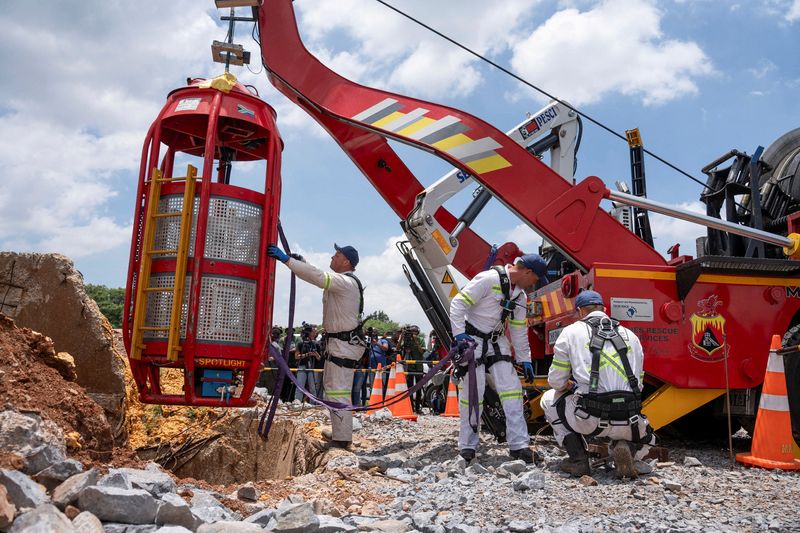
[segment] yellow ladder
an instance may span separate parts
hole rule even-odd
[[[184,293],[194,199],[197,169],[188,164],[186,177],[163,178],[160,170],[154,168],[149,183],[147,206],[144,221],[144,232],[141,246],[142,254],[138,276],[133,317],[132,359],[141,359],[142,352],[145,348],[144,335],[145,331],[168,331],[168,343],[167,356],[170,361],[176,361],[180,350],[180,336],[181,314]],[[169,327],[159,327],[145,326],[148,295],[153,292],[172,292],[172,304]],[[152,256],[161,254],[175,254],[176,260],[174,283],[172,287],[149,287],[152,262]],[[157,218],[181,216],[180,232],[176,249],[153,249]],[[182,211],[158,213],[158,203],[161,196],[161,186],[163,182],[185,181]]]

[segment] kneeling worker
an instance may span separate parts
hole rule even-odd
[[[523,395],[520,380],[513,366],[510,347],[505,331],[508,324],[517,360],[523,367],[526,379],[533,379],[534,375],[527,332],[526,309],[527,298],[526,291],[547,283],[546,264],[542,258],[534,253],[517,258],[514,264],[490,269],[478,274],[453,298],[450,308],[451,328],[456,341],[467,340],[475,342],[476,377],[478,393],[478,425],[480,421],[487,372],[491,375],[505,414],[506,422],[506,435],[511,457],[533,464],[534,458],[529,446],[530,441],[523,412]],[[459,454],[469,462],[474,459],[480,436],[470,425],[468,392],[470,376],[465,374],[459,387],[459,411],[460,417]]]
[[[591,473],[583,436],[608,437],[612,442],[611,446],[617,477],[636,478],[637,472],[633,457],[643,457],[655,442],[655,436],[645,416],[641,414],[641,394],[643,371],[643,350],[638,337],[606,314],[602,296],[595,291],[583,290],[574,300],[580,320],[564,328],[555,342],[553,360],[547,377],[551,388],[542,397],[541,406],[559,444],[564,446],[569,456],[560,465],[560,469],[577,477]]]

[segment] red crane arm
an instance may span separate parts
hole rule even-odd
[[[505,205],[539,232],[585,270],[596,262],[625,263],[665,265],[663,257],[598,207],[607,189],[599,178],[589,177],[576,186],[570,184],[502,132],[470,114],[448,107],[359,85],[336,74],[309,53],[300,39],[291,0],[265,0],[260,8],[259,23],[263,61],[273,84],[315,118],[335,139],[399,216],[406,218],[422,186],[385,140],[393,139],[433,153],[471,175]],[[490,248],[476,234],[465,231],[460,236],[454,266],[468,277],[480,270]],[[436,214],[437,220],[449,231],[456,225],[455,216],[441,208]]]

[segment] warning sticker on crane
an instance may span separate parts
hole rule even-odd
[[[441,280],[441,285],[445,285],[449,284],[452,285],[449,295],[450,299],[454,298],[458,293],[458,289],[453,278],[447,269],[445,272]]]
[[[432,236],[441,248],[445,255],[449,254],[452,248],[449,244],[445,238],[438,229],[432,232]]]
[[[201,98],[184,98],[179,101],[175,108],[176,113],[178,111],[195,110],[198,108]]]

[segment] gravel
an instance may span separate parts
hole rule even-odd
[[[698,531],[800,531],[800,515],[797,511],[800,491],[797,474],[751,468],[731,463],[727,449],[706,445],[688,449],[667,443],[671,460],[660,463],[652,460],[648,465],[653,471],[633,481],[617,481],[612,468],[602,467],[593,470],[591,480],[565,477],[557,468],[563,454],[551,437],[536,437],[535,447],[544,458],[544,464],[535,466],[509,459],[507,447],[484,435],[475,461],[466,467],[457,454],[458,419],[422,415],[417,422],[366,417],[355,455],[371,457],[361,466],[382,464],[380,458],[406,458],[400,467],[386,469],[397,475],[391,479],[368,476],[363,481],[370,490],[394,497],[385,507],[386,518],[409,519],[419,531],[437,530],[436,526],[443,526],[446,532],[467,531],[477,527],[481,531]]]
[[[364,531],[440,533],[517,532],[558,533],[608,531],[635,532],[781,532],[800,531],[800,485],[797,474],[773,470],[752,469],[731,463],[726,448],[695,444],[690,450],[677,443],[666,443],[670,460],[646,464],[652,471],[632,481],[617,480],[611,467],[601,466],[579,480],[559,472],[558,463],[565,456],[550,437],[536,437],[533,444],[545,461],[535,466],[509,458],[507,447],[484,435],[475,461],[468,465],[457,453],[458,419],[420,415],[418,422],[403,421],[380,412],[370,417],[358,415],[362,427],[356,431],[352,450],[327,450],[315,472],[284,479],[204,490],[192,485],[176,484],[152,464],[146,470],[112,469],[98,488],[96,471],[78,474],[64,482],[64,486],[75,485],[85,508],[90,495],[119,493],[158,502],[159,518],[143,517],[131,521],[129,511],[111,516],[107,511],[126,503],[120,500],[89,509],[100,519],[106,518],[106,531],[122,529],[110,521],[122,517],[127,522],[146,522],[213,531],[263,530],[267,531],[318,532]],[[316,428],[322,434],[329,417],[323,409],[285,406],[279,412],[305,428]],[[16,520],[22,525],[50,512],[55,520],[67,520],[54,507],[43,503],[34,511],[18,508]],[[116,479],[133,480],[146,490],[114,487]],[[94,474],[92,483],[78,483],[82,478]]]

